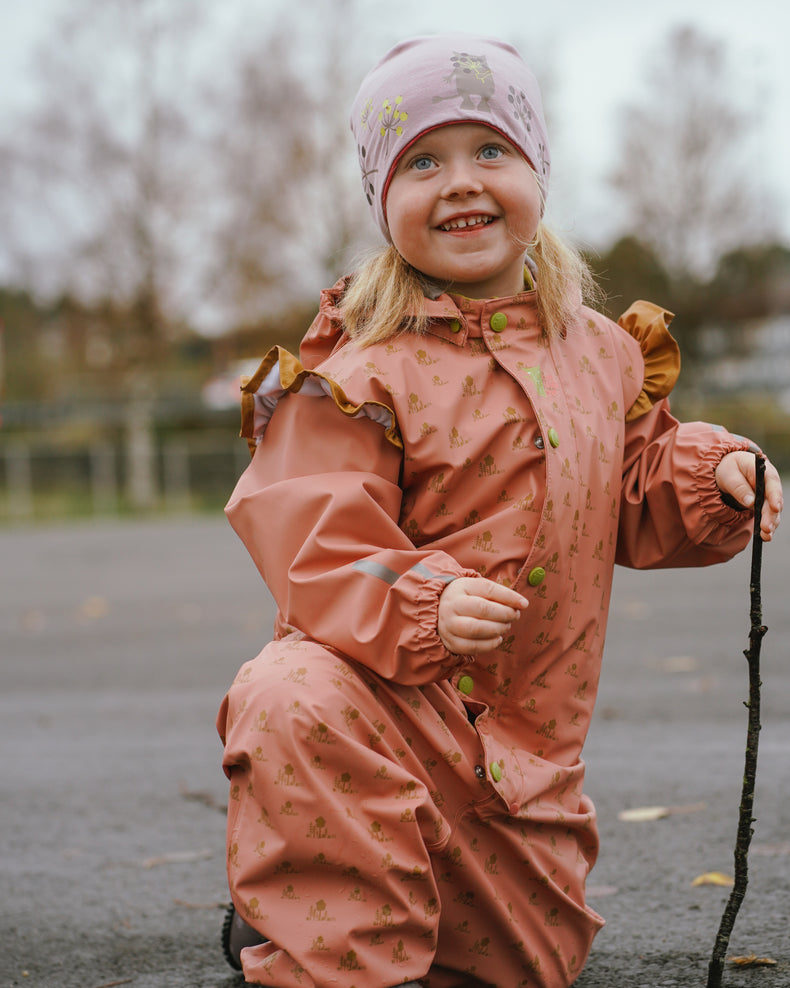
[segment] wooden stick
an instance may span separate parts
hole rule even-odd
[[[749,647],[744,653],[748,663],[749,681],[748,718],[744,773],[736,843],[734,852],[735,876],[734,885],[723,913],[708,969],[707,988],[720,988],[726,953],[732,929],[747,888],[748,876],[748,852],[753,832],[753,811],[759,735],[761,729],[760,716],[760,653],[761,643],[767,629],[762,623],[761,584],[762,540],[760,534],[760,518],[765,495],[765,459],[759,452],[755,457],[755,494],[750,587],[750,620]]]

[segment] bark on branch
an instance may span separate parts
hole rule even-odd
[[[750,587],[750,621],[749,646],[744,653],[748,662],[749,685],[749,699],[744,703],[748,710],[748,716],[744,774],[734,858],[735,876],[734,885],[723,913],[708,969],[707,988],[720,988],[726,953],[732,929],[747,888],[748,876],[748,851],[753,831],[753,810],[760,724],[760,655],[761,643],[767,629],[762,623],[761,584],[762,540],[760,534],[760,519],[765,493],[765,459],[761,454],[755,454],[756,475]]]

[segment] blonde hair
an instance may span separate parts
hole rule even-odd
[[[426,284],[423,276],[404,259],[391,244],[369,257],[352,277],[339,306],[347,335],[362,348],[384,341],[403,331],[424,333],[429,322],[424,303]],[[584,302],[599,303],[603,297],[587,263],[578,251],[550,230],[544,223],[540,223],[534,241],[525,246],[536,267],[538,320],[544,333],[549,338],[564,335]]]

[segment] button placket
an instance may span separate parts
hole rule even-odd
[[[533,587],[539,586],[545,578],[546,572],[544,568],[540,566],[536,566],[530,570],[527,579],[528,584]]]
[[[489,325],[492,331],[496,333],[501,333],[507,326],[508,321],[506,313],[501,312],[494,312],[489,319]]]
[[[474,679],[469,675],[463,675],[458,679],[457,686],[458,690],[466,696],[468,696],[473,692],[474,686]]]

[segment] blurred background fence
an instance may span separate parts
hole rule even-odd
[[[93,427],[88,436],[58,435],[59,430],[18,431],[0,436],[0,524],[98,516],[121,516],[165,512],[220,511],[250,457],[246,442],[239,438],[234,415],[202,412],[193,408],[178,408],[178,415],[149,417],[134,409],[106,410],[89,405],[80,411],[93,422],[104,422],[99,434]],[[188,429],[182,424],[186,418],[192,419]]]
[[[249,455],[238,433],[238,380],[275,342],[294,350],[317,308],[318,291],[352,269],[359,253],[378,238],[364,204],[347,115],[353,94],[373,58],[407,35],[455,29],[504,36],[519,47],[540,76],[552,140],[552,191],[547,204],[548,224],[580,245],[607,295],[606,314],[616,317],[636,298],[647,298],[678,314],[673,326],[684,365],[672,408],[682,418],[715,421],[760,443],[782,470],[790,471],[790,190],[787,161],[786,15],[767,0],[754,0],[749,21],[728,14],[734,0],[712,5],[666,4],[643,10],[615,0],[611,17],[578,0],[546,5],[525,23],[506,4],[481,6],[471,0],[403,0],[394,19],[382,0],[237,0],[232,5],[194,0],[39,0],[10,15],[21,23],[24,8],[32,33],[26,63],[1,31],[0,52],[16,65],[0,98],[0,524],[78,516],[220,509]]]
[[[3,445],[0,463],[0,523],[61,518],[91,515],[119,515],[149,511],[168,511],[219,510],[229,496],[236,479],[249,458],[246,450],[218,434],[197,435],[187,433],[162,439],[143,453],[136,452],[138,476],[146,476],[145,505],[130,492],[130,451],[119,444],[101,441],[80,447],[65,447],[39,442],[12,441]]]
[[[236,412],[207,410],[194,404],[144,409],[87,406],[78,410],[94,425],[89,436],[62,434],[42,428],[0,432],[0,525],[93,517],[146,515],[158,513],[221,512],[238,478],[250,460],[247,443],[238,436]],[[782,472],[790,474],[790,431],[785,413],[777,414],[775,402],[755,399],[705,399],[689,394],[675,405],[682,418],[724,421],[731,430],[746,434],[765,449]],[[25,412],[18,407],[13,410],[20,420]],[[94,427],[97,421],[104,423],[98,435]],[[53,407],[47,417],[64,412]],[[26,410],[28,422],[34,417],[30,409]]]

